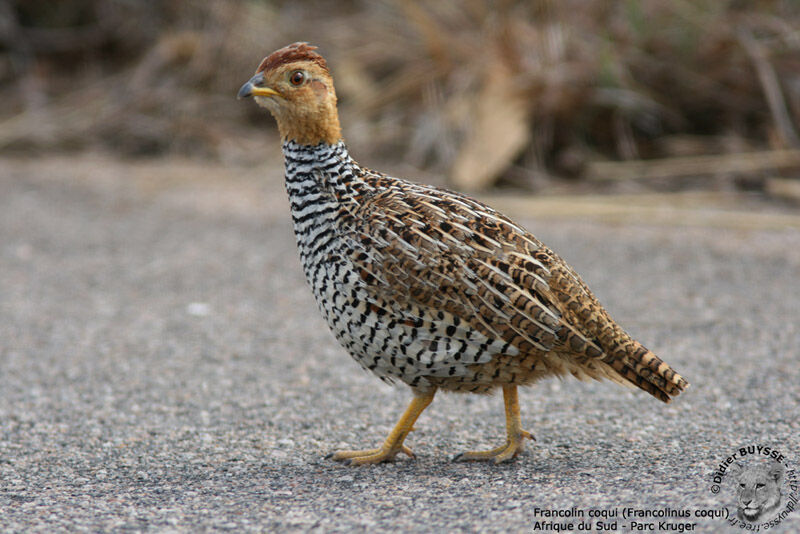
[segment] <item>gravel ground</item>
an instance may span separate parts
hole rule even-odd
[[[712,493],[712,471],[727,457],[745,445],[773,446],[793,469],[800,465],[799,281],[800,237],[796,231],[752,232],[716,229],[618,225],[525,218],[519,220],[573,264],[622,325],[687,377],[693,387],[669,406],[611,384],[551,380],[520,392],[524,423],[538,438],[525,454],[505,466],[448,462],[457,451],[498,445],[504,432],[501,397],[440,395],[420,419],[408,442],[418,457],[377,466],[350,468],[323,459],[335,448],[377,446],[404,408],[411,394],[364,374],[334,340],[319,317],[298,265],[279,169],[226,170],[190,164],[122,164],[97,156],[0,162],[0,530],[10,532],[95,531],[201,532],[206,531],[544,531],[582,518],[546,517],[549,511],[573,509],[598,530],[593,510],[619,517],[599,518],[622,532],[635,529],[632,521],[659,530],[734,531],[723,519],[630,517],[631,509],[653,514],[734,510],[734,481],[724,477],[719,495]],[[800,531],[800,511],[788,516],[775,531]]]

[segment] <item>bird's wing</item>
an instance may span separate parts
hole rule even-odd
[[[557,256],[515,223],[484,204],[452,192],[402,182],[389,189],[378,190],[352,214],[356,220],[348,229],[353,245],[350,259],[368,288],[375,306],[406,317],[418,335],[434,324],[453,324],[444,337],[454,346],[470,332],[479,332],[484,347],[476,363],[481,363],[491,357],[484,352],[510,354],[558,351],[600,357],[603,353],[568,308],[574,293],[589,292],[574,272]],[[451,361],[446,352],[438,355],[443,365]],[[430,338],[441,341],[440,331]]]

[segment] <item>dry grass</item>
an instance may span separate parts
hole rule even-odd
[[[444,1],[426,2],[397,0],[335,2],[169,1],[76,0],[32,2],[20,0],[0,4],[0,18],[5,20],[0,66],[0,97],[5,102],[0,117],[0,151],[104,147],[127,154],[180,153],[212,158],[246,158],[241,135],[266,119],[252,107],[237,103],[232,96],[265,54],[296,39],[316,43],[328,58],[337,81],[349,143],[373,159],[397,159],[449,175],[458,187],[482,188],[501,181],[526,188],[543,188],[557,178],[581,178],[602,161],[644,160],[800,148],[800,9],[795,1],[637,0]],[[746,187],[762,188],[778,172],[797,172],[795,167],[779,170],[747,168]]]

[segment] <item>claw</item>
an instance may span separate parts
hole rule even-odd
[[[454,456],[453,461],[483,461],[490,460],[496,463],[500,463],[511,460],[524,450],[524,443],[525,439],[535,440],[534,436],[521,428],[518,398],[516,386],[505,386],[503,390],[506,415],[507,439],[505,445],[486,451],[469,451]]]
[[[387,461],[392,461],[397,454],[401,452],[412,458],[416,457],[408,446],[403,446],[393,449],[385,447],[365,450],[352,450],[340,451],[327,455],[325,459],[331,459],[342,462],[346,465],[355,465],[372,464]]]
[[[524,434],[519,434],[519,438],[513,440],[507,441],[505,445],[486,451],[470,451],[458,454],[453,459],[454,462],[467,461],[482,461],[491,460],[495,463],[501,463],[512,459],[524,450],[524,438],[533,436],[523,430]]]
[[[413,429],[413,425],[417,418],[432,401],[436,390],[423,395],[415,396],[406,411],[380,448],[364,450],[350,450],[340,451],[329,454],[324,458],[342,462],[346,465],[357,465],[374,464],[393,460],[397,453],[401,452],[412,458],[416,458],[411,449],[403,444],[404,440]]]

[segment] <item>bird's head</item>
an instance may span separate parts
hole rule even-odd
[[[293,141],[305,145],[315,145],[321,143],[334,144],[342,138],[338,117],[337,102],[333,81],[324,58],[315,51],[316,47],[303,43],[294,43],[276,51],[264,58],[251,79],[242,86],[238,94],[239,98],[253,97],[258,104],[267,108],[276,120],[283,141]]]

